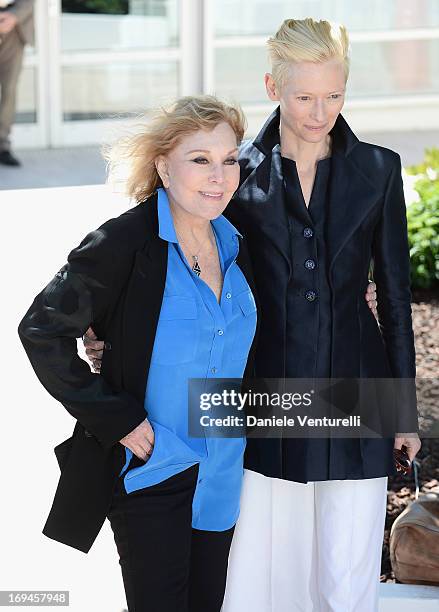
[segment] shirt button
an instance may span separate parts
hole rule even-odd
[[[198,484],[202,483],[203,479],[201,477],[198,481]]]
[[[229,299],[233,296],[232,295],[229,291],[226,295],[226,298]]]
[[[305,293],[305,297],[309,302],[313,302],[317,297],[316,291],[310,290]]]
[[[216,367],[212,367],[211,370],[211,371],[214,375],[217,371],[217,368]]]
[[[306,238],[310,238],[312,237],[314,233],[311,227],[305,227],[303,230],[303,236]]]
[[[222,329],[218,330],[218,335],[222,336],[224,333]]]
[[[312,259],[307,259],[304,264],[305,268],[309,270],[314,270],[316,266],[316,264],[314,260]]]

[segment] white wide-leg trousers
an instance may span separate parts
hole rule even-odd
[[[230,554],[226,593],[222,612],[376,612],[378,608],[378,592],[386,503],[387,477],[359,480],[345,480],[314,482],[305,484],[269,478],[245,469],[241,503],[241,512],[235,531]]]

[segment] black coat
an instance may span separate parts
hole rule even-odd
[[[43,530],[46,536],[85,552],[89,551],[104,522],[118,476],[125,462],[125,447],[118,442],[145,419],[144,397],[150,362],[166,279],[168,243],[158,237],[157,195],[111,220],[86,236],[79,246],[70,252],[67,263],[37,296],[19,325],[19,335],[37,376],[50,394],[60,401],[77,422],[72,436],[55,448],[61,474],[52,507]],[[77,341],[90,325],[105,342],[100,376],[91,372],[89,366],[77,355]],[[240,248],[237,262],[251,288],[255,292],[245,240],[240,239]],[[257,336],[257,329],[244,375],[251,371]]]
[[[415,356],[412,326],[408,244],[400,156],[389,149],[359,141],[340,114],[332,131],[333,141],[326,236],[327,263],[332,327],[329,371],[332,378],[401,378],[414,380],[415,375]],[[247,239],[260,304],[261,324],[255,362],[257,377],[285,377],[285,353],[298,347],[286,346],[287,292],[292,272],[290,235],[285,197],[279,136],[280,108],[271,115],[255,140],[244,143],[240,150],[241,184],[225,214]],[[330,479],[378,477],[395,473],[392,456],[393,439],[354,439],[343,445],[337,442],[330,445],[329,457],[322,457],[323,462],[329,461]],[[306,440],[248,440],[245,466],[268,476],[307,482]],[[371,262],[378,293],[379,327],[364,299]],[[417,431],[416,402],[412,384],[410,404],[401,420],[401,432]],[[306,336],[306,323],[302,332]]]

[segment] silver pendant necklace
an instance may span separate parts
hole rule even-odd
[[[192,255],[192,257],[194,261],[194,263],[192,267],[192,271],[199,277],[201,274],[201,269],[198,260],[198,255]]]
[[[196,254],[192,254],[189,249],[187,243],[181,238],[180,234],[179,234],[176,229],[177,238],[178,236],[179,242],[180,242],[187,247],[189,251],[193,261],[192,270],[199,278],[202,272],[201,268],[199,264],[199,255],[208,239],[204,242]]]

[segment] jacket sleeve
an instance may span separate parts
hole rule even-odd
[[[34,0],[15,0],[15,3],[11,6],[6,8],[8,11],[16,15],[19,23],[21,23],[30,17],[32,14],[34,6]]]
[[[87,363],[78,356],[76,339],[82,337],[89,326],[108,316],[129,276],[135,253],[128,248],[130,242],[127,234],[119,229],[118,219],[113,219],[87,235],[78,247],[72,250],[68,256],[68,263],[63,266],[49,283],[36,297],[19,325],[18,333],[37,377],[49,393],[64,405],[68,412],[96,437],[103,447],[108,448],[115,444],[145,419],[146,414],[143,404],[125,391],[115,392],[101,375],[92,373]]]
[[[417,431],[416,390],[414,381],[416,374],[416,364],[414,338],[411,313],[410,268],[410,261],[407,229],[406,210],[401,173],[401,160],[399,155],[395,154],[394,163],[386,189],[381,217],[376,228],[372,250],[374,265],[374,279],[377,285],[378,301],[378,319],[393,379],[405,379],[399,382],[395,381],[397,394],[402,401],[398,406],[400,425],[399,431],[405,433]]]

